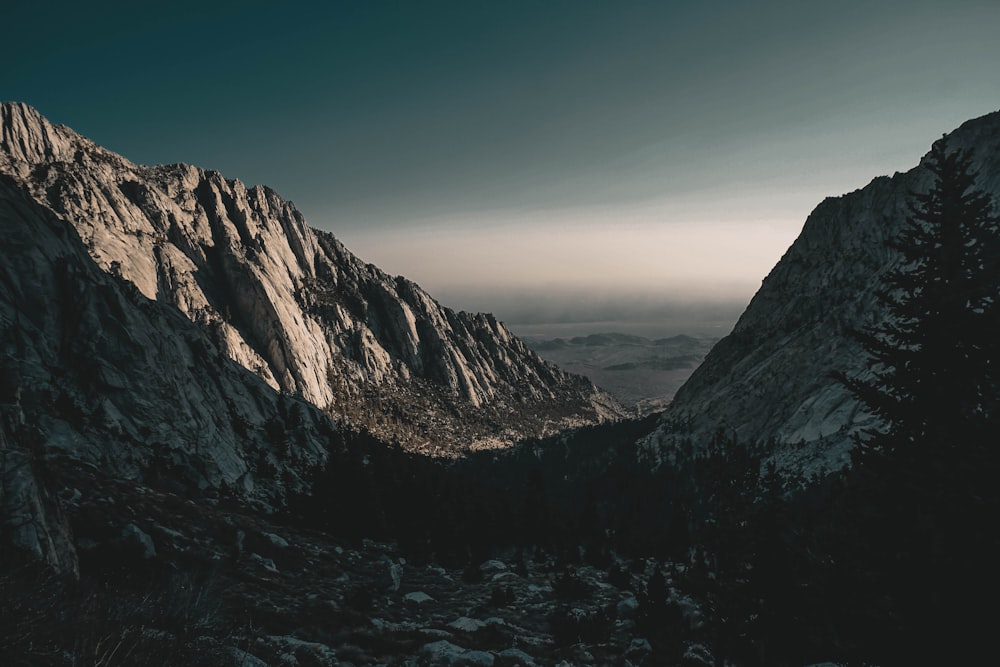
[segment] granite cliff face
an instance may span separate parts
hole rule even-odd
[[[851,375],[866,372],[866,356],[849,332],[878,322],[886,315],[875,295],[881,276],[898,262],[897,254],[885,246],[886,240],[896,235],[906,219],[911,192],[926,190],[931,181],[923,163],[910,171],[876,179],[860,190],[823,201],[808,218],[800,235],[770,273],[729,336],[722,339],[677,394],[659,429],[644,442],[655,452],[679,437],[706,437],[721,428],[745,441],[774,439],[779,445],[775,454],[780,465],[810,470],[839,468],[848,463],[852,434],[872,421],[843,387],[830,378],[830,371],[839,370]],[[967,122],[946,137],[948,148],[968,151],[979,174],[978,187],[1000,200],[1000,111]]]
[[[282,496],[287,488],[301,485],[301,471],[324,461],[333,423],[304,399],[278,393],[258,377],[229,359],[208,334],[168,305],[146,299],[130,282],[104,272],[89,256],[72,226],[38,205],[3,176],[0,180],[0,232],[5,240],[0,250],[0,363],[4,376],[0,441],[3,449],[32,453],[34,462],[53,456],[65,456],[98,467],[110,476],[137,480],[164,477],[174,488],[211,489],[230,488],[241,496],[269,502]],[[286,481],[276,485],[272,473],[262,487],[258,470],[285,470]]]
[[[332,235],[309,228],[298,210],[265,186],[252,187],[188,165],[138,166],[61,126],[51,124],[32,108],[17,103],[0,106],[0,168],[11,188],[27,194],[44,214],[67,221],[95,264],[112,279],[132,286],[137,297],[167,305],[190,321],[225,356],[260,377],[271,388],[303,398],[343,422],[426,453],[447,454],[466,447],[498,446],[565,427],[623,416],[622,407],[586,380],[563,372],[539,359],[491,315],[455,312],[440,305],[411,281],[388,275],[352,255]],[[152,349],[172,343],[150,332]],[[90,324],[99,328],[108,324],[96,319]],[[135,336],[126,322],[124,336]]]
[[[290,493],[309,487],[309,473],[345,444],[328,416],[301,398],[279,392],[227,357],[208,334],[169,305],[145,298],[132,283],[104,271],[93,261],[72,225],[31,199],[6,175],[0,175],[0,394],[0,558],[41,562],[64,575],[77,573],[79,544],[64,508],[95,499],[86,485],[57,482],[60,470],[73,470],[81,480],[98,476],[119,480],[140,494],[155,486],[192,498],[236,497],[256,508],[269,509],[282,505]],[[114,528],[129,538],[128,525]],[[115,504],[113,495],[101,502]]]

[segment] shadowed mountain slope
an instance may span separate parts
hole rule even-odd
[[[908,172],[875,178],[869,185],[854,192],[822,201],[807,219],[802,232],[764,281],[730,335],[721,340],[678,392],[659,429],[644,443],[655,450],[682,436],[704,438],[719,428],[735,433],[742,441],[776,439],[779,464],[809,469],[817,467],[838,468],[847,463],[852,434],[872,422],[848,391],[829,376],[833,370],[855,375],[866,371],[866,356],[850,332],[883,320],[885,307],[875,298],[882,276],[899,262],[899,254],[884,244],[898,233],[906,220],[912,192],[926,191],[931,177],[923,162]],[[976,186],[1000,200],[1000,111],[967,122],[946,136],[948,149],[968,151],[980,176]]]

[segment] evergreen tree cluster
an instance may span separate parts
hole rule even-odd
[[[879,297],[888,312],[888,320],[858,335],[871,359],[871,378],[841,378],[867,408],[882,421],[885,429],[868,434],[860,443],[859,454],[892,453],[908,449],[969,449],[993,444],[997,437],[998,365],[997,347],[1000,336],[1000,218],[996,215],[991,197],[976,188],[970,156],[961,151],[949,152],[944,138],[933,145],[926,165],[935,180],[927,192],[914,194],[907,223],[902,233],[888,244],[901,255],[901,262],[884,277]]]
[[[887,664],[950,663],[986,650],[992,617],[982,611],[993,605],[1000,590],[996,564],[1000,559],[1000,429],[998,368],[1000,335],[1000,222],[992,198],[978,189],[970,155],[949,149],[943,139],[934,145],[926,165],[934,179],[928,192],[915,194],[905,230],[890,245],[900,253],[903,262],[886,276],[881,295],[890,317],[859,336],[872,361],[870,378],[840,378],[881,422],[881,427],[861,436],[848,486],[833,508],[838,543],[835,548],[840,565],[838,606],[857,619],[851,632],[857,648],[865,646]]]

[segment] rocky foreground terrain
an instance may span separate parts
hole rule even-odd
[[[19,658],[6,665],[452,665],[657,664],[641,627],[650,613],[642,595],[654,571],[663,567],[664,581],[688,640],[680,649],[687,665],[711,664],[707,649],[697,641],[702,613],[695,601],[670,584],[675,566],[646,559],[607,561],[599,567],[577,560],[573,563],[540,551],[510,549],[462,568],[407,560],[393,543],[365,539],[351,543],[302,526],[294,517],[261,515],[216,494],[193,499],[105,475],[99,468],[66,459],[49,459],[44,470],[69,521],[84,578],[78,580],[30,565],[5,566],[0,576],[0,654]]]

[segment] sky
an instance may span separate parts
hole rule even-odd
[[[448,306],[494,312],[510,323],[689,317],[735,319],[821,200],[865,186],[873,177],[914,167],[933,140],[967,120],[1000,108],[1000,2],[964,0],[613,2],[568,1],[356,2],[38,2],[4,8],[0,100],[19,100],[139,164],[188,162],[252,184],[264,183],[295,203],[313,227],[331,231],[363,259],[415,281]]]

